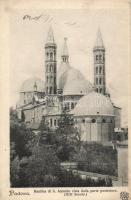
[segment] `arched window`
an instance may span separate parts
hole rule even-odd
[[[95,123],[97,121],[94,119],[92,119],[92,123]]]
[[[46,55],[48,59],[49,54],[48,51],[46,54]]]
[[[56,77],[54,77],[54,83],[56,83]]]
[[[99,60],[102,61],[102,55],[99,55]]]
[[[53,65],[51,63],[51,72],[53,72]]]
[[[77,118],[75,121],[75,124],[77,124]]]
[[[52,128],[52,119],[50,119],[50,125]]]
[[[97,62],[99,58],[97,54],[96,56],[96,60]]]
[[[53,53],[51,51],[50,56],[50,60],[53,60]]]
[[[46,72],[48,72],[48,65],[46,65]]]
[[[56,52],[54,50],[54,60],[56,57]]]
[[[54,94],[56,94],[56,87],[54,87]]]
[[[98,74],[98,67],[96,67],[96,74]]]
[[[46,78],[47,84],[48,82],[48,75]]]
[[[56,66],[54,64],[54,73],[56,73]]]
[[[85,119],[82,119],[82,123],[85,123]]]
[[[56,123],[56,119],[54,119],[54,126],[58,125]]]
[[[52,65],[50,65],[50,71],[48,72],[52,72]]]
[[[98,78],[96,76],[96,84],[98,84]]]
[[[50,92],[48,93],[52,94],[52,87],[50,87]]]
[[[68,111],[69,109],[70,103],[68,101],[67,106]]]
[[[96,88],[96,92],[98,92],[98,88]]]
[[[102,81],[101,77],[100,76],[99,83],[101,86]]]
[[[52,75],[50,78],[50,83],[52,83]]]
[[[104,119],[101,121],[104,123],[106,123],[106,120]]]
[[[102,72],[102,67],[100,65],[99,70],[100,75]]]
[[[72,101],[71,105],[71,109],[74,109],[74,103]]]

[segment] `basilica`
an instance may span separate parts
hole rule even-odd
[[[94,83],[91,84],[84,76],[80,71],[76,69],[71,66],[69,60],[69,56],[67,44],[67,38],[64,38],[64,43],[63,48],[61,54],[61,64],[57,70],[57,45],[55,41],[52,28],[50,27],[45,45],[45,76],[44,81],[37,78],[32,78],[24,82],[21,87],[20,92],[20,96],[19,100],[17,104],[17,112],[20,119],[24,116],[24,120],[28,127],[29,127],[33,130],[38,130],[41,121],[43,116],[51,129],[56,129],[58,125],[58,121],[64,109],[66,109],[67,113],[72,116],[76,127],[77,127],[81,135],[81,141],[109,142],[113,140],[113,136],[115,128],[120,128],[121,124],[121,108],[117,107],[112,101],[109,92],[107,92],[106,81],[105,53],[105,49],[100,29],[98,30],[96,42],[93,49],[92,49],[94,57],[94,66],[92,66],[94,70]]]

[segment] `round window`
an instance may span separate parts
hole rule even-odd
[[[95,123],[96,121],[96,119],[92,119],[92,123]]]

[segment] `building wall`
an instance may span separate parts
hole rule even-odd
[[[40,123],[42,119],[44,108],[45,110],[45,106],[41,105],[42,106],[38,106],[34,108],[34,121],[38,123]]]
[[[91,123],[91,141],[98,141],[97,136],[98,134],[97,123]]]
[[[49,115],[51,116],[44,116],[46,117],[46,121],[51,129],[56,129],[58,126],[58,121],[60,117],[59,115],[57,116]]]
[[[22,92],[21,91],[20,96],[19,106],[21,106],[31,103],[33,100],[34,95],[36,95],[38,98],[39,99],[43,98],[45,95],[45,93],[43,92]]]
[[[118,149],[118,175],[119,181],[123,184],[121,185],[125,185],[128,181],[128,148],[127,146],[125,147],[118,147],[117,151]]]
[[[104,141],[109,141],[109,134],[111,134],[109,128],[109,124],[107,123],[102,123],[102,127],[101,136],[101,140]]]
[[[115,128],[120,128],[121,126],[121,108],[114,106],[114,110],[115,120]]]
[[[101,117],[94,116],[90,117],[91,116],[83,116],[79,117],[75,117],[75,124],[81,134],[81,140],[84,141],[111,141],[113,136],[114,130],[114,118],[112,117],[107,116]]]
[[[34,110],[32,109],[28,109],[30,110],[25,110],[23,111],[25,116],[25,122],[28,123],[26,122],[33,123],[34,121]]]
[[[63,107],[65,107],[69,110],[70,110],[74,109],[77,103],[83,95],[71,95],[73,96],[69,95],[65,95],[67,96],[63,96]]]
[[[40,123],[42,119],[43,114],[45,109],[45,106],[43,105],[39,105],[41,106],[32,107],[31,109],[27,109],[23,110],[23,111],[25,115],[25,122],[35,123],[34,122]]]
[[[33,97],[33,93],[31,92],[21,92],[20,95],[20,106],[22,106],[31,102],[32,102]]]

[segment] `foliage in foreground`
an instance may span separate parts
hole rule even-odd
[[[88,187],[93,186],[111,186],[111,180],[107,180],[103,179],[93,180],[89,178],[85,180],[81,179],[81,177],[77,175],[77,176],[69,172],[61,170],[60,165],[61,161],[73,160],[74,154],[76,154],[79,147],[80,141],[79,135],[77,131],[74,127],[70,117],[64,113],[63,114],[59,121],[58,127],[55,133],[50,130],[44,119],[42,121],[39,128],[39,134],[35,135],[31,130],[26,128],[26,126],[24,122],[18,120],[16,113],[12,110],[10,120],[10,145],[11,149],[10,154],[10,167],[11,187],[77,187],[84,186]]]
[[[107,146],[103,146],[102,144],[94,143],[90,144],[86,144],[82,146],[80,151],[77,157],[78,165],[78,169],[84,171],[97,173],[101,174],[105,174],[115,176],[117,176],[117,151],[111,147]]]

